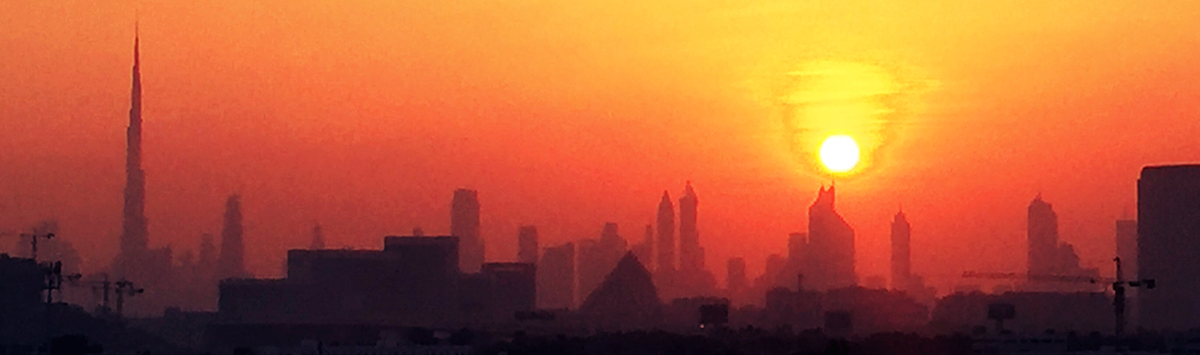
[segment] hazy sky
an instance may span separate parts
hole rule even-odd
[[[888,222],[901,203],[913,225],[914,269],[944,289],[962,270],[1017,271],[1025,268],[1024,209],[1038,192],[1056,207],[1063,239],[1075,245],[1085,263],[1111,271],[1115,218],[1135,215],[1137,174],[1142,165],[1198,160],[1200,129],[1200,3],[1189,1],[744,1],[714,0],[604,1],[160,0],[82,1],[0,1],[0,230],[19,229],[45,218],[58,218],[63,237],[81,249],[90,267],[105,266],[117,249],[135,12],[140,12],[144,90],[145,152],[151,244],[194,250],[202,233],[219,233],[223,203],[229,192],[243,195],[250,269],[261,277],[278,275],[285,249],[306,246],[313,223],[323,224],[329,245],[379,249],[386,234],[405,234],[418,225],[431,234],[448,233],[450,195],[457,186],[479,189],[489,260],[515,260],[517,225],[537,224],[544,246],[599,235],[604,221],[617,222],[630,243],[639,241],[664,189],[677,199],[689,179],[700,196],[700,234],[709,267],[723,280],[726,258],[745,255],[755,276],[769,253],[785,253],[787,233],[806,228],[806,210],[827,178],[815,169],[811,149],[829,131],[851,132],[871,152],[860,171],[838,180],[838,209],[857,230],[859,276],[887,274]]]

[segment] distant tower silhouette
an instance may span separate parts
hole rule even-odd
[[[835,210],[835,187],[826,188],[822,187],[816,200],[809,208],[809,264],[813,266],[810,271],[813,287],[824,290],[853,286],[857,284],[855,265],[855,233],[848,223]]]
[[[671,274],[675,269],[675,238],[674,234],[675,228],[674,224],[675,222],[674,208],[668,192],[664,191],[659,207],[657,217],[658,242],[656,247],[658,267],[657,265],[657,272],[661,274]]]
[[[129,113],[129,124],[127,130],[126,184],[124,192],[123,229],[120,241],[120,253],[115,271],[121,276],[137,268],[148,250],[148,234],[147,219],[145,215],[145,174],[141,167],[142,155],[142,96],[139,47],[140,37],[135,33],[134,60],[132,75],[131,107]]]
[[[1138,182],[1137,241],[1138,259],[1138,277],[1157,280],[1157,288],[1138,293],[1140,325],[1148,329],[1185,331],[1200,326],[1200,284],[1195,281],[1200,272],[1200,215],[1200,165],[1149,166],[1142,169]]]
[[[689,181],[687,182],[684,194],[679,200],[680,222],[679,234],[680,254],[680,269],[686,273],[692,273],[704,269],[704,249],[700,246],[697,225],[697,210],[699,201]]]
[[[1028,256],[1028,274],[1049,275],[1058,274],[1055,265],[1057,260],[1058,234],[1057,216],[1050,204],[1045,202],[1039,193],[1030,204],[1028,208],[1027,230]]]
[[[727,264],[727,293],[731,299],[736,298],[748,287],[747,281],[746,266],[745,260],[740,257],[729,258]]]
[[[480,205],[477,192],[473,190],[459,189],[454,192],[451,209],[451,235],[459,238],[461,251],[460,268],[463,273],[478,273],[485,259],[485,244],[480,235]]]
[[[651,260],[654,260],[653,255],[655,240],[655,232],[653,224],[647,224],[645,227],[643,239],[642,241],[631,248],[637,258],[645,265],[652,265]]]
[[[243,218],[240,206],[240,197],[234,194],[227,199],[224,217],[224,225],[221,237],[220,253],[218,261],[218,279],[235,278],[243,278],[248,276],[244,264],[244,256],[245,250],[243,236]]]
[[[518,244],[519,244],[518,257],[519,262],[523,263],[536,264],[539,258],[539,240],[537,228],[531,225],[519,227]]]
[[[216,267],[218,259],[218,251],[213,239],[213,234],[206,233],[201,236],[201,241],[197,257],[198,258],[197,265],[201,279],[210,281],[215,277]]]
[[[312,240],[309,249],[312,250],[320,250],[325,249],[325,242],[322,227],[318,224],[313,227],[312,233]]]
[[[907,291],[910,289],[912,277],[911,270],[911,252],[910,248],[911,238],[911,228],[903,211],[899,211],[895,216],[891,226],[891,277],[892,289]]]
[[[1028,275],[1039,275],[1089,276],[1098,277],[1098,270],[1094,268],[1085,269],[1080,266],[1080,260],[1073,247],[1069,244],[1059,240],[1057,216],[1051,204],[1045,202],[1039,194],[1030,204],[1028,208],[1027,230],[1028,246]],[[1023,287],[1028,291],[1043,291],[1064,292],[1091,291],[1095,289],[1092,285],[1074,284],[1039,284],[1029,283]]]
[[[567,243],[560,246],[546,248],[537,269],[539,304],[546,308],[574,308],[576,296],[576,253],[574,243]]]

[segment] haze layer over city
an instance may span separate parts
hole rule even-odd
[[[240,195],[248,275],[279,278],[288,250],[309,246],[314,225],[320,225],[328,248],[377,249],[383,235],[407,235],[416,227],[431,235],[450,235],[451,195],[461,187],[477,191],[487,261],[516,261],[518,226],[536,225],[543,247],[599,236],[608,221],[633,245],[647,224],[653,224],[664,190],[677,202],[689,181],[700,197],[697,227],[709,269],[723,285],[726,259],[744,256],[751,276],[762,274],[768,255],[787,251],[789,233],[808,230],[808,209],[821,188],[837,185],[837,211],[854,228],[857,277],[888,276],[892,216],[902,209],[912,225],[912,269],[944,294],[955,287],[962,271],[1026,272],[1026,207],[1038,196],[1054,205],[1061,240],[1074,246],[1082,265],[1112,276],[1113,220],[1137,217],[1137,177],[1142,166],[1196,160],[1200,133],[1200,34],[1194,27],[1200,4],[1185,1],[1146,7],[1137,2],[932,2],[903,6],[888,2],[695,1],[611,2],[164,1],[8,1],[0,7],[0,231],[22,231],[45,220],[57,221],[58,237],[75,245],[88,272],[108,269],[119,249],[135,27],[140,45],[145,210],[150,246],[197,254],[203,234],[220,234],[229,195]],[[852,136],[863,154],[851,171],[833,174],[817,155],[822,142],[835,133]],[[21,243],[14,238],[0,241],[7,252]]]

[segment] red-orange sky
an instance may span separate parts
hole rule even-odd
[[[1025,206],[1039,191],[1059,212],[1062,238],[1076,246],[1085,264],[1111,270],[1114,219],[1136,208],[1135,181],[1141,165],[1200,159],[1200,30],[1200,3],[1189,1],[1034,1],[962,2],[722,0],[599,1],[165,0],[79,1],[0,1],[0,230],[20,229],[46,217],[59,219],[62,237],[80,248],[90,268],[105,266],[117,249],[135,12],[140,12],[145,108],[145,152],[151,244],[194,250],[202,233],[219,233],[224,198],[233,191],[243,194],[250,269],[261,277],[278,275],[285,249],[306,246],[313,223],[323,224],[330,245],[379,248],[382,236],[422,227],[429,233],[447,233],[451,193],[457,186],[479,189],[489,260],[515,260],[517,225],[536,224],[546,245],[599,236],[603,222],[614,221],[631,242],[639,240],[664,188],[676,198],[690,179],[701,199],[700,229],[710,268],[723,280],[726,258],[744,255],[757,275],[769,253],[785,253],[786,233],[806,228],[806,210],[823,181],[808,150],[825,129],[848,129],[874,151],[864,168],[839,182],[838,208],[857,231],[859,275],[886,275],[889,219],[901,203],[914,227],[914,269],[944,289],[961,270],[1023,271]],[[789,110],[787,106],[838,90],[849,92],[852,104]],[[900,97],[878,114],[861,98],[880,93]],[[817,74],[809,87],[791,81]]]

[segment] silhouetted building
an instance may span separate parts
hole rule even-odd
[[[657,266],[656,271],[661,275],[671,275],[675,269],[675,238],[674,234],[675,228],[674,208],[668,192],[664,191],[659,207],[657,215],[657,219],[658,241],[656,249],[657,255]]]
[[[699,242],[699,235],[697,225],[698,199],[689,181],[685,187],[684,196],[679,199],[679,214],[680,218],[679,225],[680,270],[685,273],[696,273],[704,269],[704,251]]]
[[[1028,208],[1027,231],[1028,251],[1028,274],[1035,276],[1079,276],[1098,277],[1098,269],[1085,269],[1081,267],[1079,258],[1071,245],[1059,240],[1057,216],[1050,204],[1045,202],[1039,194],[1030,204]],[[1078,292],[1091,291],[1095,289],[1092,285],[1068,284],[1026,283],[1023,288],[1030,291]]]
[[[35,344],[25,342],[36,338],[40,327],[32,326],[43,321],[42,295],[43,277],[43,270],[33,259],[19,258],[13,258],[6,254],[0,254],[0,345],[17,344]]]
[[[538,254],[539,250],[539,241],[537,227],[529,225],[531,226],[523,226],[519,227],[518,244],[518,261],[522,263],[536,264],[539,258]]]
[[[473,273],[478,272],[485,261],[485,244],[480,234],[480,205],[477,192],[473,190],[459,189],[454,192],[451,210],[451,235],[458,237],[461,243],[461,250],[462,258],[460,262],[460,269],[466,273]]]
[[[212,234],[205,233],[201,237],[201,241],[197,255],[197,267],[200,278],[206,280],[206,283],[214,281],[216,273],[216,268],[218,256],[218,252]]]
[[[639,258],[637,259],[644,261],[644,265],[654,265],[650,260],[654,260],[653,256],[655,240],[655,233],[653,225],[648,224],[645,229],[643,241],[631,247],[631,251]]]
[[[788,265],[788,260],[778,254],[772,254],[767,257],[764,273],[759,276],[755,281],[751,298],[756,301],[762,300],[770,290],[781,287],[785,288],[794,287],[800,273],[789,270]]]
[[[579,296],[589,295],[604,279],[617,263],[626,251],[626,242],[618,235],[618,226],[614,223],[606,223],[599,241],[585,240],[580,242],[578,275],[579,285]]]
[[[113,261],[112,270],[117,278],[129,279],[147,287],[149,291],[138,301],[135,313],[151,313],[161,310],[174,290],[172,251],[168,248],[150,249],[147,218],[145,214],[145,174],[142,168],[142,95],[139,46],[140,38],[135,36],[133,73],[132,78],[131,105],[127,130],[126,183],[124,191],[124,206],[122,216],[122,229],[119,252]]]
[[[857,284],[857,277],[855,271],[855,232],[835,210],[835,187],[826,188],[822,187],[816,200],[809,208],[809,262],[810,268],[805,274],[815,289],[824,290],[853,286]]]
[[[482,268],[481,273],[489,282],[490,289],[485,293],[489,298],[488,308],[493,317],[502,321],[515,319],[515,313],[533,311],[536,307],[537,296],[536,277],[536,265],[526,263],[485,263]]]
[[[683,197],[679,199],[680,208],[679,235],[679,266],[674,275],[665,278],[661,278],[659,290],[663,296],[670,298],[683,297],[712,296],[716,294],[716,285],[715,278],[711,272],[705,268],[705,249],[700,245],[697,223],[698,199],[692,186],[688,181]]]
[[[767,293],[763,319],[764,325],[790,325],[796,329],[826,328],[834,325],[843,336],[849,333],[868,334],[884,332],[907,332],[921,329],[928,322],[929,312],[927,307],[917,302],[903,292],[852,287],[834,289],[823,292],[811,291],[801,288],[796,291],[781,287],[773,289]]]
[[[248,276],[244,263],[245,251],[243,236],[243,217],[241,212],[239,195],[234,194],[227,199],[222,232],[221,248],[218,263],[218,279],[237,278],[244,278]]]
[[[907,220],[903,211],[899,211],[895,216],[891,226],[891,277],[892,289],[904,291],[908,290],[911,282],[911,252],[910,248],[911,238],[911,227]]]
[[[315,250],[297,249],[288,251],[287,279],[229,279],[221,281],[218,320],[226,324],[368,324],[398,322],[417,325],[445,324],[458,318],[458,241],[456,237],[385,237],[383,250]]]
[[[662,304],[650,274],[632,253],[626,253],[600,286],[588,296],[579,311],[593,324],[603,328],[625,329],[650,327],[661,322]]]
[[[797,232],[788,234],[787,274],[798,274],[803,273],[812,268],[808,264],[809,260],[808,239],[807,233]]]
[[[541,262],[538,267],[538,283],[539,303],[540,307],[553,309],[574,308],[575,304],[575,285],[576,281],[575,268],[575,243],[567,243],[556,247],[549,247],[544,250]]]
[[[142,94],[140,76],[139,38],[135,35],[134,58],[132,81],[131,106],[129,114],[129,124],[127,130],[126,183],[124,194],[123,227],[120,242],[120,253],[118,257],[118,265],[127,268],[136,268],[136,260],[148,250],[148,234],[147,219],[145,215],[145,174],[141,167],[142,155],[142,119],[141,112]],[[120,273],[127,270],[116,270]]]
[[[730,300],[718,297],[688,297],[686,298],[679,298],[672,300],[663,308],[663,318],[669,329],[691,330],[699,328],[702,324],[706,326],[711,325],[720,325],[728,322],[728,309],[730,305]],[[721,307],[726,311],[723,321],[714,322],[703,319],[705,310],[714,306]]]
[[[314,250],[320,250],[325,249],[325,243],[324,234],[321,225],[314,225],[312,232],[312,239],[310,243],[309,249]]]
[[[743,302],[745,298],[744,294],[748,287],[747,281],[746,265],[745,260],[740,257],[736,257],[728,259],[727,266],[726,290],[730,300],[736,303]]]
[[[1001,294],[986,294],[978,292],[957,293],[941,298],[934,309],[930,324],[933,330],[944,332],[969,332],[976,327],[992,327],[994,322],[988,319],[988,307],[992,304],[1010,304],[1014,306],[1015,318],[1004,321],[1004,328],[1018,334],[1044,334],[1048,329],[1062,334],[1072,331],[1082,334],[1093,332],[1111,332],[1114,322],[1111,299],[1102,292],[1082,292],[1070,293],[1048,292],[1017,292]]]
[[[1139,312],[1141,326],[1151,329],[1167,329],[1184,330],[1200,326],[1200,285],[1195,279],[1200,272],[1200,216],[1200,165],[1150,166],[1143,169],[1138,183],[1137,272],[1139,277],[1157,280],[1157,288],[1139,293]]]

